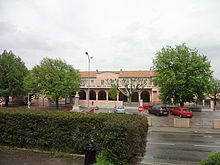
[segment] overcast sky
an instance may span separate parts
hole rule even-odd
[[[59,57],[76,68],[82,71],[88,70],[88,59],[84,52],[88,52],[93,58],[91,62],[91,70],[145,70],[149,70],[156,52],[168,45],[172,46],[186,43],[188,47],[198,49],[200,53],[206,55],[211,62],[215,77],[220,78],[220,0],[0,0],[0,52],[2,53],[4,49],[11,50],[24,61],[26,65],[29,69],[38,64],[44,57],[55,58]]]

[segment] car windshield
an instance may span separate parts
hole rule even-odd
[[[118,106],[117,109],[124,109],[124,106]]]
[[[184,112],[190,112],[190,109],[183,109]]]

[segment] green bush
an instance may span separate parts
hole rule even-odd
[[[6,108],[1,108],[0,111],[0,145],[37,149],[48,151],[68,153],[84,154],[85,152],[84,148],[86,143],[92,139],[96,144],[98,152],[99,151],[105,150],[107,159],[110,162],[117,165],[137,164],[143,156],[145,152],[147,134],[148,126],[146,117],[137,115],[133,115],[103,114],[105,113],[97,114],[71,113],[62,111],[30,109]]]
[[[96,163],[92,165],[115,165],[111,163],[107,160],[107,155],[106,157],[107,153],[105,151],[101,151],[98,155],[96,159]]]
[[[208,157],[201,161],[200,165],[220,165],[220,152],[219,152],[217,153],[216,153],[212,155],[208,156]]]

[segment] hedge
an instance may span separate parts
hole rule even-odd
[[[199,165],[220,165],[220,152],[219,152],[217,153],[216,153],[212,155],[209,156],[203,160],[201,162]]]
[[[85,145],[92,139],[96,144],[98,151],[104,151],[108,161],[116,165],[122,165],[135,164],[139,163],[145,152],[148,127],[146,117],[138,115],[118,114],[106,114],[102,113],[98,114],[93,114],[73,113],[62,111],[15,108],[0,108],[0,144],[8,146],[36,149],[48,151],[57,151],[66,153],[85,154]]]

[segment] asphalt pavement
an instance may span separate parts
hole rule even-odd
[[[144,156],[142,161],[142,165],[177,165],[175,164],[182,165],[195,165],[199,163],[203,159],[210,155],[220,151],[220,130],[214,129],[202,129],[182,128],[160,127],[150,127],[149,130],[148,136],[145,156]]]

